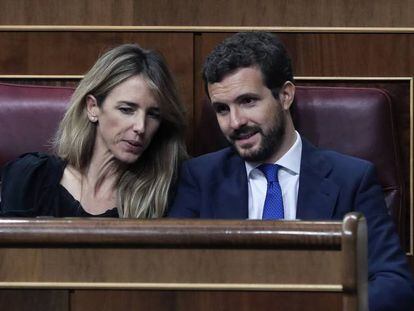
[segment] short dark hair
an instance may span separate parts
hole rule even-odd
[[[203,73],[204,86],[208,96],[208,84],[219,82],[228,74],[240,68],[250,67],[255,65],[259,67],[262,73],[265,85],[271,90],[274,97],[277,98],[280,87],[287,81],[293,82],[293,72],[290,58],[284,46],[276,35],[266,32],[245,32],[238,33],[226,39],[215,48],[208,56],[204,64]]]

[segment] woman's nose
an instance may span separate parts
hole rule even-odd
[[[140,115],[137,115],[134,121],[133,127],[133,131],[137,133],[138,134],[144,134],[145,132],[145,115],[138,114]]]

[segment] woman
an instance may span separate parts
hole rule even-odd
[[[147,218],[162,217],[168,203],[171,186],[176,178],[177,166],[186,156],[184,137],[185,120],[183,107],[179,101],[174,83],[162,57],[156,52],[143,49],[136,45],[125,44],[111,50],[101,57],[80,82],[72,97],[70,105],[60,125],[54,141],[55,156],[36,153],[26,154],[3,168],[1,212],[2,216],[19,216],[23,217],[42,216],[69,217],[78,216],[97,216]]]

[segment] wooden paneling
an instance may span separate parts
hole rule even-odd
[[[21,25],[27,24],[33,25],[161,25],[228,26],[253,26],[330,27],[414,27],[414,21],[412,14],[414,7],[414,2],[410,0],[397,0],[393,1],[385,0],[372,1],[366,0],[317,0],[313,1],[301,0],[281,0],[277,1],[269,0],[207,0],[203,1],[183,0],[174,1],[156,0],[149,1],[143,0],[74,0],[70,1],[60,0],[43,0],[39,1],[17,0],[2,0],[0,4],[0,24]]]
[[[353,34],[302,34],[295,36],[282,35],[282,37],[288,46],[291,53],[295,68],[295,74],[302,76],[360,76],[367,77],[378,76],[382,77],[391,76],[412,76],[414,72],[413,50],[414,48],[414,36],[411,34],[370,34],[357,33]]]
[[[249,311],[266,311],[270,309],[296,311],[314,311],[325,310],[328,305],[330,311],[342,310],[342,301],[340,293],[304,292],[295,293],[287,292],[259,292],[237,291],[163,291],[105,290],[0,290],[0,306],[7,306],[7,311],[106,311],[124,310],[145,311],[151,310],[166,311],[226,311],[230,310]]]
[[[267,310],[272,307],[283,310],[320,310],[328,304],[331,310],[363,310],[368,298],[365,284],[367,279],[366,224],[361,214],[351,213],[346,216],[343,222],[270,221],[266,222],[235,220],[140,220],[126,219],[122,221],[114,219],[0,219],[0,300],[12,310],[21,310],[22,303],[16,299],[32,293],[32,310],[52,310],[47,306],[54,306],[56,310],[178,310]]]
[[[341,251],[320,251],[316,250],[304,251],[294,251],[268,250],[264,252],[248,250],[231,250],[210,249],[202,251],[197,250],[157,249],[148,248],[142,249],[80,249],[76,248],[66,249],[0,249],[2,267],[0,273],[0,280],[7,283],[24,282],[48,283],[52,282],[77,283],[91,282],[91,274],[94,282],[103,283],[116,283],[135,282],[147,284],[156,283],[172,283],[245,284],[319,284],[340,284],[342,267]],[[257,268],[257,262],[268,262],[267,271]],[[328,274],[319,273],[321,266],[332,272]],[[289,267],[289,263],[298,263]],[[209,261],[205,258],[215,258]],[[191,257],[191,264],[187,261]],[[302,266],[303,261],[308,264]],[[220,274],[215,272],[219,268]]]
[[[69,2],[62,0],[42,0],[38,1],[22,0],[5,0],[0,2],[0,24],[20,24],[39,25],[50,24],[55,25],[59,24],[88,25],[98,24],[113,25],[124,25],[131,24],[134,19],[135,13],[135,6],[139,7],[140,2],[146,1],[122,0],[76,0]]]
[[[315,311],[324,310],[328,305],[330,311],[342,310],[342,301],[340,293],[316,293],[302,292],[298,293],[282,292],[257,292],[235,291],[144,291],[122,290],[0,290],[0,306],[7,306],[7,311],[106,311],[125,310],[146,311],[150,310],[167,311],[226,311],[230,310],[251,311],[266,311],[270,309],[296,311]]]
[[[137,43],[145,48],[158,50],[164,55],[170,68],[178,77],[183,87],[191,90],[193,56],[192,45],[192,33],[153,33],[131,32],[89,32],[0,32],[0,40],[2,48],[0,52],[0,74],[27,74],[64,75],[71,74],[75,75],[82,74],[93,65],[98,56],[110,48],[123,43]]]
[[[69,292],[66,290],[27,290],[8,290],[2,289],[0,292],[0,305],[2,310],[13,311],[69,311],[70,304]]]
[[[296,287],[302,285],[311,287],[345,285],[344,279],[349,275],[342,272],[353,262],[365,259],[365,250],[360,250],[359,258],[351,252],[356,237],[343,234],[344,229],[357,233],[356,228],[349,228],[339,222],[281,222],[181,220],[147,220],[125,219],[121,221],[114,219],[43,220],[37,219],[29,221],[0,219],[0,286],[23,286],[29,283],[44,287],[52,286],[58,282],[75,287],[81,284],[88,287],[107,286],[117,283],[119,287],[152,288],[174,288],[178,284],[184,287],[191,283],[191,288],[206,287],[244,288],[255,283],[259,288],[289,286]],[[366,230],[363,218],[350,215],[347,223],[355,223],[361,227],[363,239]],[[319,273],[322,266],[331,273]],[[269,269],[275,272],[268,273]]]
[[[365,77],[414,76],[414,34],[361,33],[277,33],[286,46],[292,58],[295,76],[358,76]],[[204,59],[219,42],[232,34],[230,33],[202,33],[200,37],[200,53],[198,57]]]
[[[145,311],[149,310],[182,311],[226,311],[230,310],[247,311],[288,310],[291,311],[314,311],[325,310],[329,306],[329,311],[342,310],[340,293],[316,293],[262,292],[224,291],[144,291],[140,292],[128,291],[74,291],[71,295],[71,311],[83,311],[98,310],[102,311],[123,310],[130,310]]]
[[[189,33],[153,33],[131,32],[0,32],[0,75],[82,75],[93,65],[97,58],[110,48],[123,43],[138,43],[144,48],[157,50],[163,54],[170,69],[177,82],[178,89],[184,104],[187,108],[189,124],[192,128],[193,120],[193,35]],[[188,136],[188,143],[191,149],[192,137]]]

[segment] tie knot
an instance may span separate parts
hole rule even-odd
[[[261,165],[257,167],[262,171],[266,178],[268,182],[278,182],[278,171],[280,167],[279,165],[275,164],[261,164]]]

